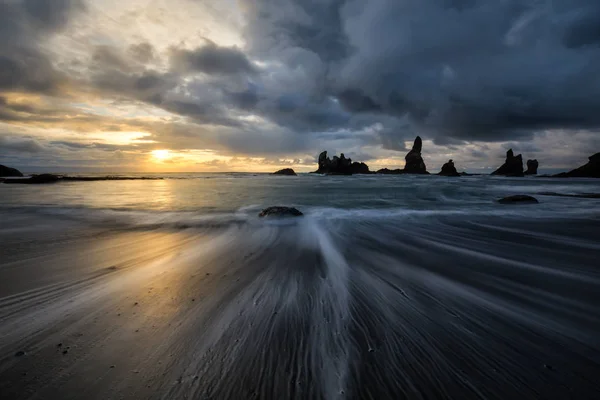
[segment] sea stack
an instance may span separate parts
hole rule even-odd
[[[318,170],[314,173],[343,175],[362,174],[369,174],[370,172],[369,168],[364,162],[352,162],[351,158],[346,158],[342,152],[339,157],[335,156],[331,160],[327,155],[327,150],[320,153],[318,160]]]
[[[539,163],[537,163],[539,162],[535,159],[531,160],[527,160],[527,169],[524,174],[527,175],[537,175],[538,172],[537,171]]]
[[[589,157],[589,162],[586,164],[578,168],[571,171],[554,175],[554,177],[581,177],[600,178],[600,152]]]
[[[506,154],[506,159],[504,164],[491,174],[492,175],[518,176],[523,176],[523,163],[521,154],[514,156],[512,149],[509,149]]]
[[[443,176],[461,176],[457,171],[455,167],[452,159],[451,158],[448,162],[443,165],[441,170],[438,174],[438,175]]]
[[[406,155],[405,160],[406,161],[404,169],[404,173],[415,174],[428,174],[425,164],[421,155],[422,145],[422,139],[418,135],[415,140],[412,148],[410,152]]]

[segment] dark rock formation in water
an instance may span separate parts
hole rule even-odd
[[[422,140],[418,135],[414,142],[413,147],[409,153],[405,157],[406,163],[404,169],[404,173],[415,174],[428,174],[424,161],[421,155],[422,145]]]
[[[571,171],[554,175],[554,177],[583,177],[600,178],[600,153],[597,153],[589,157],[588,163],[578,168]]]
[[[277,171],[272,174],[275,175],[280,175],[295,176],[297,175],[295,171],[291,168],[286,168]]]
[[[438,174],[438,175],[445,176],[462,176],[457,171],[455,167],[452,159],[449,160],[449,161],[442,166],[441,170]]]
[[[0,177],[22,177],[23,175],[19,170],[2,165],[0,165]]]
[[[430,174],[427,172],[425,164],[421,155],[422,145],[422,139],[418,136],[414,140],[413,146],[411,150],[405,157],[405,164],[404,169],[397,169],[391,170],[387,168],[384,168],[377,171],[378,174]]]
[[[538,203],[537,199],[531,196],[527,195],[514,195],[506,197],[505,197],[498,200],[499,203],[504,204],[529,204]]]
[[[369,168],[365,163],[353,162],[350,158],[346,158],[342,152],[339,157],[335,156],[331,160],[327,155],[327,151],[323,151],[318,158],[318,170],[314,173],[347,175],[358,174],[370,174]]]
[[[514,156],[512,149],[509,149],[506,154],[506,160],[504,164],[491,174],[492,175],[518,176],[523,176],[523,163],[521,154]]]
[[[275,206],[266,208],[259,213],[259,217],[298,217],[304,214],[294,207]]]
[[[531,160],[527,160],[527,169],[524,174],[527,175],[537,175],[537,171],[539,164],[537,160],[535,159]]]

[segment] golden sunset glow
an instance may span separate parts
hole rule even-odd
[[[169,150],[163,149],[159,149],[161,150],[154,150],[151,152],[153,157],[161,161],[170,158],[171,154],[170,154]]]

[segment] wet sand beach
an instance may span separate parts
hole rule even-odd
[[[2,399],[430,399],[448,398],[593,399],[600,395],[600,299],[599,240],[600,218],[591,206],[596,199],[552,197],[537,205],[501,206],[480,201],[483,213],[442,208],[453,199],[437,197],[442,209],[372,208],[315,208],[299,204],[306,216],[287,220],[262,220],[257,217],[258,206],[241,208],[227,216],[219,211],[210,218],[192,218],[191,212],[147,211],[116,209],[37,207],[3,208],[0,238],[0,389]],[[571,204],[570,212],[558,213],[551,208]]]

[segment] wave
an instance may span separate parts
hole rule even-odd
[[[144,229],[148,230],[161,229],[176,230],[199,229],[219,229],[235,226],[247,225],[251,228],[264,225],[284,226],[298,224],[300,220],[307,220],[336,228],[337,226],[383,224],[420,224],[424,226],[446,225],[458,221],[478,219],[497,220],[545,221],[583,218],[594,221],[600,220],[600,213],[590,213],[589,209],[579,208],[564,211],[558,215],[552,210],[541,210],[530,207],[497,207],[493,211],[486,207],[469,209],[441,207],[437,209],[410,209],[398,207],[382,208],[356,208],[352,209],[331,207],[305,206],[298,206],[305,215],[299,219],[264,219],[257,217],[263,205],[254,204],[241,207],[234,212],[208,212],[204,210],[173,211],[135,210],[124,208],[112,208],[108,209],[81,207],[25,206],[0,207],[0,217],[7,221],[12,218],[20,218],[23,226],[49,220],[77,223],[95,227],[121,229]]]

